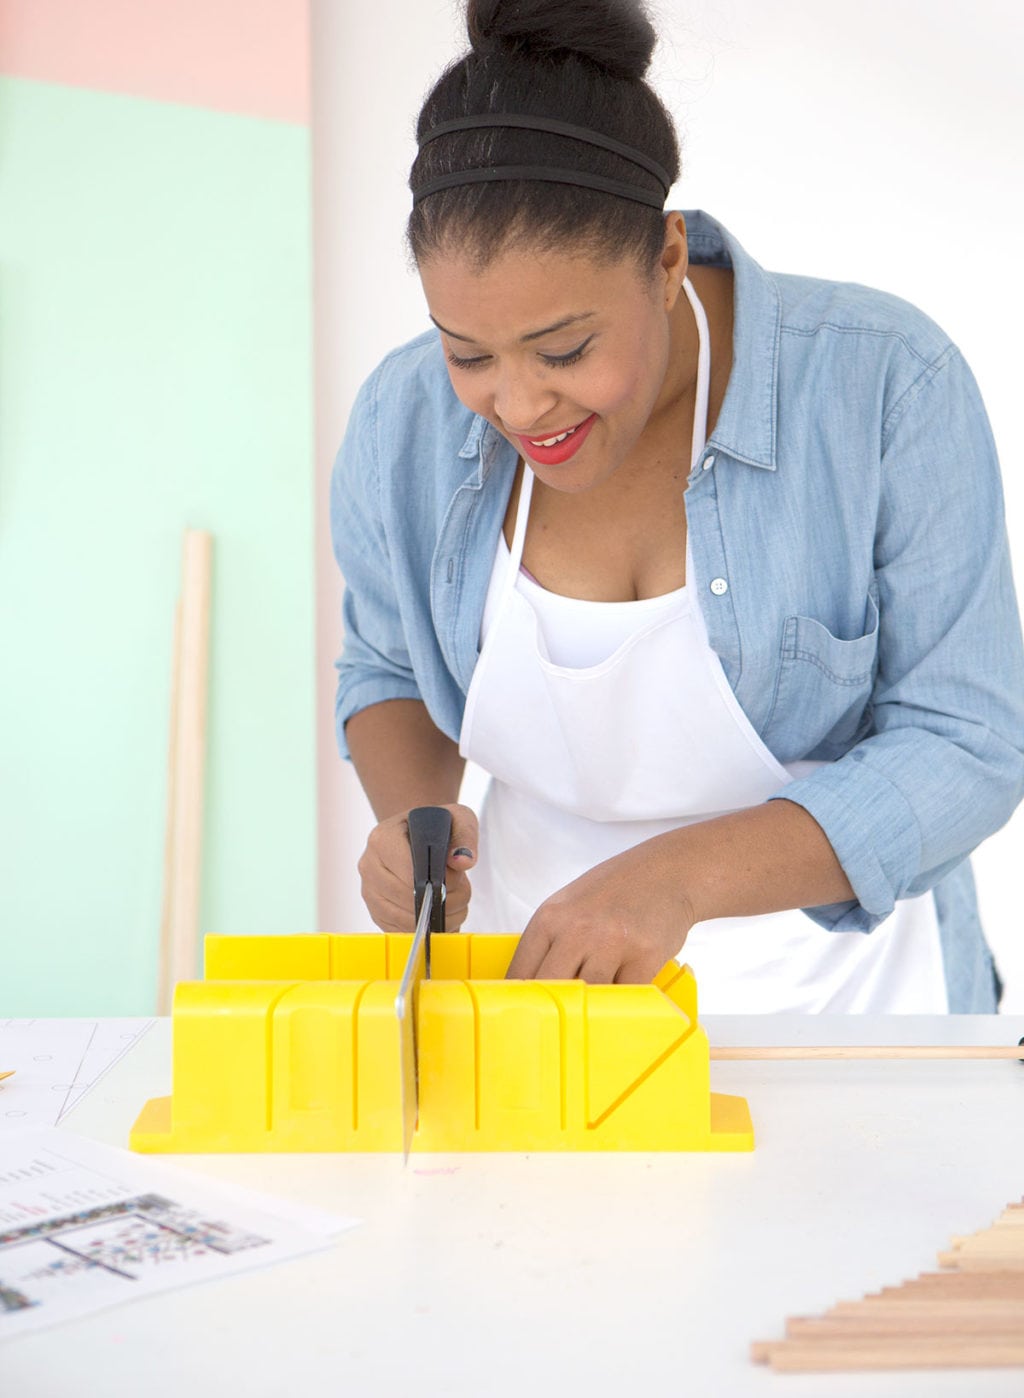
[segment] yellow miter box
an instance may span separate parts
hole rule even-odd
[[[745,1099],[710,1092],[708,1039],[697,1021],[697,988],[691,970],[670,961],[650,985],[588,985],[580,981],[504,981],[518,936],[438,933],[431,940],[431,977],[416,986],[419,1106],[414,1151],[695,1150],[738,1151],[753,1149],[753,1129]],[[205,938],[205,981],[178,983],[173,1004],[173,1096],[149,1100],[130,1133],[131,1148],[142,1152],[397,1151],[403,1148],[401,1037],[394,1005],[412,934],[373,934]]]

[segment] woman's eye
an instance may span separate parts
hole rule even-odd
[[[588,347],[593,336],[590,336],[575,349],[564,356],[543,355],[542,358],[546,364],[558,367],[568,367],[580,360]]]
[[[544,364],[554,367],[568,367],[578,362],[583,356],[593,337],[591,336],[568,354],[560,356],[542,354],[540,358]],[[461,370],[470,370],[482,367],[490,361],[490,356],[484,356],[473,358],[464,358],[456,355],[450,348],[447,352],[447,359],[452,365]]]
[[[459,369],[471,369],[479,367],[488,362],[489,357],[469,358],[462,358],[456,355],[451,350],[447,350],[447,357],[449,362]]]

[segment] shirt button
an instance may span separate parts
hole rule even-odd
[[[706,471],[712,468],[715,463],[715,456],[712,454],[707,457],[703,463],[702,469]]]
[[[719,577],[712,580],[710,584],[710,589],[714,595],[719,596],[725,594],[728,590],[728,583],[726,579]]]

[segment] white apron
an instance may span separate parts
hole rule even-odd
[[[492,776],[481,809],[479,860],[471,875],[473,893],[465,930],[521,932],[543,899],[600,862],[664,831],[760,803],[820,763],[780,764],[762,742],[739,705],[712,647],[692,587],[693,571],[687,546],[687,586],[657,599],[613,604],[554,597],[520,571],[534,475],[525,464],[511,551],[500,534],[484,618],[482,648],[467,698],[460,740],[460,753]],[[944,1013],[948,1008],[934,899],[930,893],[898,903],[892,915],[871,934],[826,932],[799,910],[700,922],[690,932],[679,958],[694,967],[704,1013],[746,1013],[794,1011]],[[583,667],[554,663],[542,625],[548,607],[562,616],[571,608],[598,651]],[[692,465],[704,450],[710,372],[708,322],[688,279],[683,285],[696,315],[700,344]]]

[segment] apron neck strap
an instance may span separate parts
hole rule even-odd
[[[706,441],[710,388],[710,333],[705,311],[689,279],[684,277],[683,289],[693,309],[698,333],[698,353],[695,408],[692,435],[691,472],[703,453]]]
[[[534,474],[524,460],[512,542],[510,548],[509,587],[513,586],[521,563],[534,481]]]

